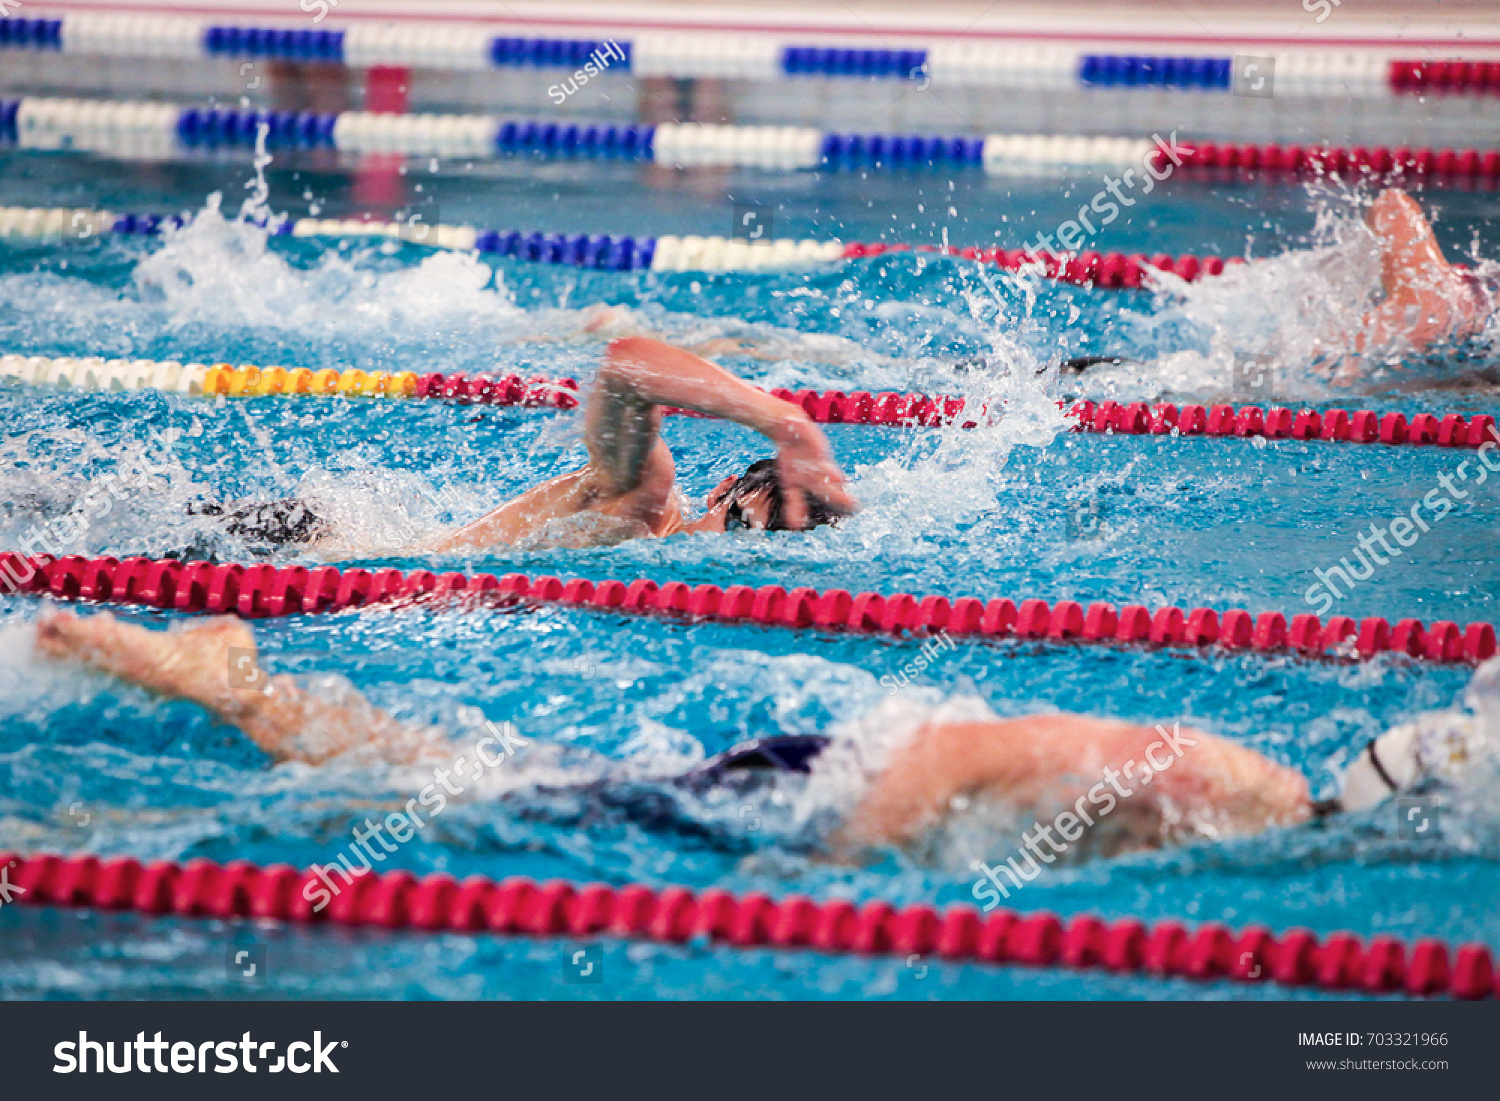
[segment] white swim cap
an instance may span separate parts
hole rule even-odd
[[[1339,802],[1341,810],[1356,811],[1370,807],[1426,778],[1455,782],[1475,759],[1485,755],[1492,743],[1484,733],[1484,716],[1447,711],[1424,714],[1411,723],[1398,726],[1370,742],[1345,772]],[[1500,662],[1494,672],[1500,684]]]
[[[1375,805],[1413,782],[1420,773],[1413,748],[1416,732],[1414,725],[1396,728],[1371,741],[1344,773],[1339,800],[1340,809],[1347,811],[1357,811]]]

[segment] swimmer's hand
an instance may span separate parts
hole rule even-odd
[[[777,464],[785,518],[791,529],[802,530],[808,526],[807,497],[812,496],[842,515],[851,515],[859,510],[859,503],[847,492],[845,477],[833,457],[826,438],[820,428],[799,409],[765,434],[777,445]]]
[[[194,622],[177,631],[154,631],[121,622],[108,612],[81,618],[68,610],[45,614],[37,625],[36,648],[47,657],[78,662],[167,697],[195,701],[221,716],[235,715],[255,699],[240,700],[230,687],[231,657],[235,649],[245,655],[249,669],[255,670],[256,647],[253,635],[244,623],[232,617],[220,617]]]
[[[229,616],[191,622],[176,630],[158,631],[120,622],[107,612],[83,618],[65,610],[45,615],[38,624],[36,647],[44,656],[81,663],[171,699],[186,699],[202,706],[217,720],[237,727],[276,761],[296,761],[316,765],[356,749],[396,765],[418,762],[430,748],[423,731],[404,726],[358,696],[349,702],[319,700],[303,691],[287,676],[268,677],[258,669],[255,639],[246,623]]]
[[[600,305],[589,310],[583,329],[584,333],[593,336],[612,338],[630,335],[649,335],[642,330],[632,310],[622,305],[608,306]]]

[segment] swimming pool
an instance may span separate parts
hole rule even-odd
[[[162,240],[123,239],[0,248],[0,351],[589,378],[603,342],[579,337],[582,307],[624,304],[671,339],[741,336],[779,343],[782,359],[725,361],[760,385],[956,393],[1006,405],[1006,418],[975,431],[836,426],[828,434],[866,511],[835,530],[711,540],[686,536],[590,550],[521,550],[442,560],[379,559],[380,566],[684,581],[1300,611],[1315,568],[1338,560],[1369,520],[1398,514],[1459,461],[1455,451],[1310,442],[1070,435],[1054,400],[1081,385],[1034,372],[1064,354],[1187,355],[1167,392],[1201,399],[1233,389],[1212,358],[1203,319],[1226,314],[1211,283],[1166,296],[1045,284],[1033,292],[964,260],[905,253],[785,273],[608,274],[435,252],[418,246],[276,240],[203,209],[212,190],[236,209],[247,173],[235,164],[94,168],[85,184],[75,159],[2,154],[6,204],[201,212],[193,225]],[[361,611],[260,621],[256,633],[271,672],[343,674],[398,717],[464,731],[463,706],[514,722],[530,743],[495,783],[389,859],[411,871],[668,884],[906,903],[970,902],[971,860],[1010,850],[1009,834],[954,835],[931,866],[892,856],[869,868],[832,866],[804,845],[794,791],[779,804],[697,808],[689,828],[660,828],[534,793],[555,771],[644,773],[697,761],[752,736],[819,730],[874,707],[921,642],[711,623],[684,625],[550,606],[522,611]],[[76,553],[161,556],[200,537],[184,506],[195,497],[314,495],[351,526],[433,529],[580,462],[577,414],[444,404],[64,392],[5,383],[7,548],[41,515],[59,514],[156,430],[177,429],[169,473],[89,527]],[[1184,983],[1050,971],[604,942],[601,983],[568,982],[570,942],[236,925],[4,906],[8,996],[777,997],[1289,997],[1287,988]],[[331,860],[369,805],[404,801],[415,789],[401,769],[271,767],[249,743],[196,712],[31,661],[26,630],[42,603],[27,597],[0,602],[0,756],[6,848],[306,864]],[[1500,889],[1495,814],[1475,791],[1450,808],[1438,842],[1403,841],[1388,810],[1259,838],[1051,868],[1008,904],[1017,908],[1500,943],[1495,916],[1475,903]],[[1388,656],[1357,665],[1253,654],[962,642],[906,691],[913,701],[977,694],[1004,716],[1050,707],[1207,727],[1303,771],[1321,796],[1363,742],[1395,722],[1457,701],[1469,670]],[[728,177],[729,196],[774,206],[778,236],[1012,245],[1070,216],[1095,182],[842,173]],[[619,233],[725,233],[725,194],[647,188],[629,166],[572,167],[566,175],[494,167],[420,180],[444,222]],[[1118,250],[1267,255],[1340,236],[1325,229],[1352,210],[1340,187],[1172,180],[1100,240]],[[1357,586],[1339,615],[1493,620],[1494,506],[1479,488],[1404,558]],[[697,497],[765,451],[758,442],[714,422],[675,418],[666,429],[685,491]],[[1412,366],[1413,390],[1360,399],[1375,409],[1484,412],[1493,390],[1442,384],[1485,356],[1481,342]],[[1444,246],[1497,255],[1495,195],[1437,192]],[[340,210],[353,202],[348,174],[272,166],[270,208]],[[268,946],[266,985],[248,991],[225,978],[224,947],[248,936]],[[1308,283],[1294,271],[1254,290],[1258,313],[1291,315]],[[1137,396],[1141,381],[1082,382],[1093,396]],[[215,544],[223,560],[244,560],[250,547]],[[179,618],[171,613],[120,611],[144,623]],[[1331,249],[1357,259],[1357,239]]]

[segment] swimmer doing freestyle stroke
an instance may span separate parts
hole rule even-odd
[[[784,734],[745,743],[666,783],[667,789],[699,795],[721,789],[739,795],[780,775],[813,775],[826,760],[842,777],[857,773],[856,794],[821,843],[830,855],[847,860],[886,847],[918,853],[939,826],[971,809],[999,803],[1024,818],[1071,814],[1101,834],[1091,851],[1110,854],[1155,848],[1195,838],[1225,839],[1375,806],[1396,792],[1456,779],[1473,762],[1492,755],[1500,726],[1500,658],[1477,670],[1466,697],[1474,713],[1432,712],[1372,740],[1345,771],[1338,799],[1314,801],[1302,774],[1217,735],[1176,725],[1171,729],[1064,712],[1003,719],[978,701],[952,701],[936,709],[884,704],[860,719],[818,735]],[[277,763],[292,761],[320,767],[343,755],[407,766],[444,753],[433,732],[404,725],[378,709],[350,686],[338,700],[302,688],[288,675],[273,676],[259,692],[230,687],[229,649],[255,654],[255,638],[246,623],[221,617],[162,632],[125,624],[105,612],[84,618],[59,610],[42,616],[35,648],[49,658],[74,661],[165,697],[195,702],[217,721],[236,727]],[[660,798],[643,802],[620,796],[621,783],[589,781],[568,790],[588,801],[644,816],[650,826],[668,821]],[[1127,790],[1118,779],[1139,761],[1142,769]],[[868,761],[861,750],[879,742],[884,760]]]
[[[1448,262],[1421,207],[1403,189],[1393,188],[1380,191],[1364,219],[1380,252],[1380,289],[1378,301],[1362,317],[1354,333],[1336,345],[1315,345],[1313,370],[1335,385],[1347,386],[1366,378],[1376,358],[1387,364],[1403,356],[1422,353],[1440,343],[1468,338],[1481,332],[1500,307],[1500,284]],[[1063,363],[1064,373],[1077,373],[1098,365],[1141,364],[1123,357],[1090,355]]]
[[[575,546],[609,544],[633,538],[752,528],[770,530],[803,529],[829,523],[857,509],[820,429],[798,408],[742,381],[697,354],[638,333],[612,339],[586,401],[585,426],[589,460],[585,466],[527,491],[460,529],[404,547],[347,546],[304,500],[196,505],[191,511],[217,516],[228,533],[268,544],[311,549],[330,559],[384,552],[458,554],[525,542]],[[1483,328],[1500,303],[1500,287],[1447,262],[1420,207],[1401,189],[1386,189],[1375,198],[1366,220],[1380,247],[1382,295],[1347,344],[1318,349],[1315,370],[1337,385],[1350,385],[1367,375],[1372,358],[1423,351],[1440,342],[1472,336]],[[708,494],[703,515],[690,519],[676,487],[672,454],[659,435],[663,406],[676,406],[735,422],[763,434],[777,447],[777,457],[755,463],[742,475],[725,479]],[[1131,362],[1115,356],[1085,356],[1061,365],[1066,373]]]
[[[682,533],[721,533],[737,529],[800,530],[834,522],[858,509],[822,431],[800,407],[770,395],[695,354],[639,334],[611,340],[584,404],[586,465],[531,489],[455,531],[402,548],[347,547],[306,502],[294,499],[265,503],[195,506],[194,512],[220,517],[227,531],[253,540],[331,552],[336,557],[368,554],[375,550],[441,554],[471,552],[520,543],[595,545]],[[677,488],[673,455],[660,435],[663,407],[683,408],[758,431],[775,445],[776,457],[757,461],[744,474],[725,478],[706,497],[704,514],[692,518]]]
[[[1402,189],[1386,189],[1376,197],[1366,221],[1380,245],[1382,300],[1365,316],[1353,343],[1353,355],[1338,362],[1332,380],[1344,383],[1360,376],[1360,357],[1396,351],[1421,352],[1442,341],[1462,339],[1478,333],[1500,305],[1498,288],[1472,271],[1448,263],[1420,206]]]

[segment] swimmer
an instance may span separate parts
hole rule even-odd
[[[737,529],[800,530],[828,523],[857,510],[822,431],[801,408],[746,383],[699,356],[646,336],[627,336],[612,341],[585,404],[585,439],[590,461],[581,469],[538,486],[455,532],[432,541],[422,549],[436,553],[475,551],[529,539],[556,521],[584,515],[597,526],[597,542],[689,532],[723,532]],[[676,489],[673,456],[660,435],[662,406],[681,408],[728,420],[761,433],[777,448],[776,458],[756,462],[743,475],[727,477],[707,495],[704,515],[688,520]]]
[[[1380,244],[1383,301],[1365,317],[1353,351],[1364,354],[1403,344],[1419,352],[1440,341],[1468,337],[1480,331],[1497,306],[1496,290],[1471,272],[1456,268],[1446,260],[1429,224],[1418,204],[1402,189],[1386,189],[1379,194],[1367,216],[1367,223]]]
[[[442,554],[472,552],[518,543],[587,546],[688,532],[715,533],[737,530],[802,530],[833,522],[858,510],[821,429],[800,408],[742,381],[700,356],[649,337],[629,336],[612,340],[585,402],[584,417],[588,462],[581,468],[535,487],[459,529],[411,546],[381,550]],[[680,408],[727,420],[761,433],[777,448],[775,457],[756,461],[742,475],[726,477],[706,496],[704,514],[691,519],[677,489],[673,454],[659,435],[664,406]],[[227,531],[256,541],[350,555],[370,553],[376,548],[343,548],[329,526],[299,500],[205,507],[203,513],[224,516]]]
[[[1441,343],[1466,339],[1481,332],[1500,304],[1500,289],[1471,271],[1455,267],[1445,257],[1421,208],[1404,190],[1393,188],[1380,191],[1365,218],[1380,250],[1381,295],[1377,304],[1363,316],[1348,346],[1316,349],[1313,370],[1335,385],[1347,386],[1364,379],[1375,365],[1392,366],[1403,357],[1422,353]]]
[[[1424,352],[1435,344],[1467,338],[1480,332],[1500,305],[1500,288],[1470,271],[1455,267],[1446,259],[1420,206],[1401,188],[1388,188],[1379,193],[1366,216],[1366,223],[1379,246],[1381,261],[1381,299],[1362,319],[1349,344],[1321,350],[1322,365],[1317,369],[1339,385],[1354,382],[1364,376],[1369,358]],[[1094,367],[1132,365],[1133,360],[1116,356],[1090,355],[1064,360],[1058,369],[1064,377],[1080,374]],[[584,328],[608,331],[611,326],[623,325],[628,315],[616,308],[599,310]],[[754,355],[755,347],[742,341],[724,341],[703,346],[706,354]],[[960,371],[970,368],[974,362],[960,360],[953,366]],[[780,358],[780,351],[765,358]]]
[[[1442,342],[1461,340],[1479,334],[1500,306],[1500,287],[1470,271],[1453,266],[1445,257],[1421,208],[1404,190],[1393,188],[1380,191],[1365,219],[1380,251],[1381,296],[1379,302],[1362,317],[1352,338],[1342,338],[1336,347],[1316,347],[1314,371],[1337,385],[1350,385],[1366,377],[1375,359],[1386,364],[1401,356],[1421,353]],[[1061,364],[1063,376],[1077,375],[1097,366],[1145,366],[1138,361],[1114,356],[1083,356]]]
[[[226,505],[215,502],[189,502],[186,509],[188,515],[214,517],[228,534],[245,539],[253,543],[271,546],[284,545],[311,544],[330,534],[330,526],[303,501],[297,498],[269,502],[237,502]]]
[[[1063,712],[1002,719],[976,703],[899,716],[883,707],[861,721],[866,743],[885,739],[885,760],[865,770],[862,790],[828,840],[833,853],[848,860],[882,847],[918,850],[934,829],[967,806],[999,802],[1025,819],[1048,819],[1071,807],[1092,825],[1091,808],[1108,822],[1097,851],[1122,852],[1152,848],[1197,837],[1228,838],[1365,808],[1433,777],[1450,778],[1485,745],[1483,730],[1449,715],[1392,730],[1370,744],[1346,773],[1339,799],[1314,802],[1304,776],[1247,748],[1197,729],[1153,727]],[[428,734],[399,723],[353,692],[343,701],[324,700],[283,675],[270,678],[263,692],[234,688],[227,682],[231,647],[255,655],[255,639],[247,624],[229,617],[197,622],[178,630],[153,631],[101,614],[83,618],[62,610],[45,615],[38,625],[37,649],[50,658],[76,661],[167,697],[197,702],[216,720],[238,728],[275,761],[320,765],[347,753],[370,755],[397,766],[418,763],[437,748]],[[671,781],[673,789],[700,794],[717,790],[739,793],[770,773],[811,773],[816,762],[835,760],[861,738],[785,734],[738,747]],[[1474,685],[1488,684],[1484,699],[1500,699],[1499,660],[1477,672]],[[619,795],[596,783],[572,792],[608,803]],[[1106,788],[1111,773],[1129,787]]]

